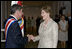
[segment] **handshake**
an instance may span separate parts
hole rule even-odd
[[[33,35],[29,35],[28,33],[27,38],[28,36],[28,42],[29,42],[34,39],[34,36]]]

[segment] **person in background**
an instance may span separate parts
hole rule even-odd
[[[71,46],[72,42],[72,20],[71,22],[72,18],[71,20],[71,14],[69,12],[67,18],[68,16],[68,27],[69,25],[68,30],[68,47],[71,48],[72,48],[72,44]]]
[[[55,16],[55,20],[54,20],[57,24],[60,20],[60,19],[59,15],[56,14]]]
[[[38,16],[36,20],[36,31],[38,36],[38,32],[41,21],[40,23],[41,20],[41,17]]]
[[[26,33],[26,16],[24,16],[24,33]]]
[[[68,21],[65,20],[65,15],[63,15],[62,14],[61,19],[58,24],[59,24],[59,38],[58,38],[61,43],[61,45],[60,43],[61,48],[66,48],[66,41],[68,41]]]

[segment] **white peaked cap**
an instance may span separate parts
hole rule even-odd
[[[11,1],[11,6],[18,3],[18,1]]]

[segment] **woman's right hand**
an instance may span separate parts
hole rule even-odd
[[[28,39],[33,40],[34,38],[34,36],[32,35],[28,35],[30,34],[27,35]]]

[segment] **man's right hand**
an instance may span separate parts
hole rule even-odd
[[[28,35],[30,34],[27,35],[28,39],[29,42],[34,39],[34,36],[32,35]]]

